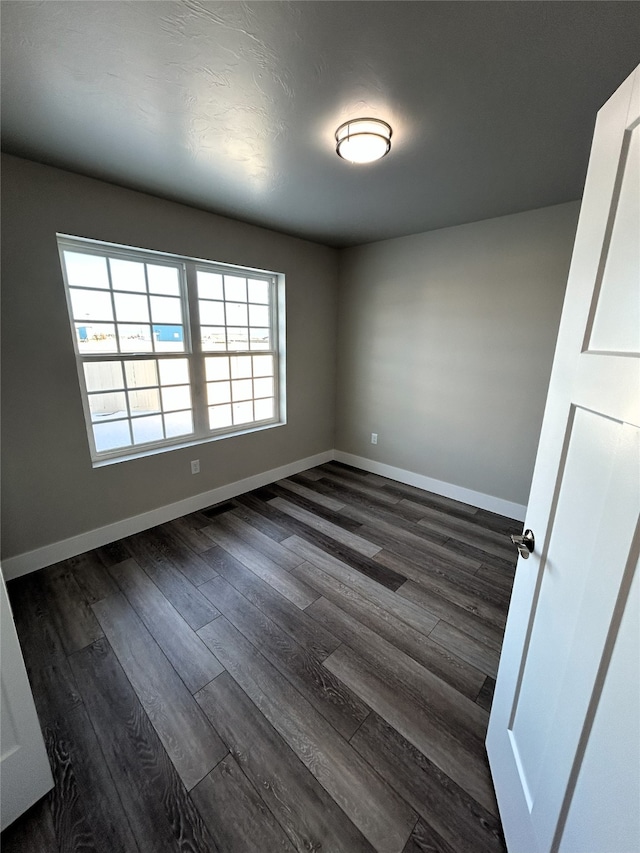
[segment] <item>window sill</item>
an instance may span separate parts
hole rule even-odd
[[[286,420],[281,420],[273,423],[263,424],[234,432],[208,436],[204,438],[191,439],[184,442],[141,450],[129,453],[117,457],[92,460],[92,468],[100,468],[134,460],[166,453],[217,441],[230,439],[279,427],[286,426]]]

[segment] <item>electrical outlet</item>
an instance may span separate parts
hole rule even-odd
[[[376,433],[371,433],[371,443],[372,445],[376,445],[378,442],[378,434]]]
[[[196,474],[200,473],[200,460],[192,460],[191,463],[191,472],[192,474]]]

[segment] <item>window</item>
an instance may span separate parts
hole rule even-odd
[[[284,357],[279,348],[279,326],[283,321],[283,277],[276,274],[57,235],[91,452],[94,465],[284,423],[283,398]]]

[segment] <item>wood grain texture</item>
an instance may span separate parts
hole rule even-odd
[[[173,563],[158,545],[153,538],[144,533],[123,540],[129,553],[143,569],[194,631],[214,618],[218,614],[210,603]]]
[[[0,836],[0,849],[5,853],[59,853],[59,847],[57,841],[49,804],[50,797],[46,796],[39,801],[4,830]]]
[[[343,501],[350,511],[343,513],[348,517],[356,518],[355,513],[369,512],[369,520],[376,518],[390,523],[400,531],[410,531],[424,538],[429,538],[417,523],[425,516],[425,508],[391,494],[380,488],[375,488],[370,485],[364,486],[341,477],[332,476],[328,480],[324,478],[317,484],[316,488],[323,488],[330,487],[330,493]],[[432,541],[443,541],[447,537],[435,536]]]
[[[93,614],[90,606],[70,567],[63,562],[42,571],[40,579],[44,589],[51,618],[67,654],[71,653],[90,644],[104,635]]]
[[[266,505],[250,493],[245,495],[236,497],[233,502],[234,506],[232,514],[246,521],[276,541],[280,542],[291,534],[289,528],[278,523],[270,518],[266,509]]]
[[[371,505],[380,507],[397,505],[400,501],[396,496],[386,493],[365,479],[343,470],[336,471],[327,465],[322,470],[322,475],[318,482],[316,489],[324,491],[329,495],[334,495],[336,500],[340,500],[338,495],[348,496],[348,501],[357,501],[365,505]]]
[[[399,642],[412,640],[412,646],[417,652],[439,620],[421,609],[404,607],[404,602],[396,596],[365,582],[360,581],[356,574],[350,574],[343,566],[330,564],[321,560],[315,555],[316,563],[323,562],[325,568],[320,568],[315,563],[305,562],[299,568],[296,573],[302,577],[324,597],[333,601],[339,606],[382,635],[389,633]],[[365,587],[372,592],[371,596],[364,593]],[[309,552],[309,556],[313,558],[313,553]]]
[[[229,747],[232,755],[286,832],[295,849],[301,853],[309,851],[331,851],[335,853],[373,853],[372,847],[290,748],[249,698],[228,673],[225,673],[197,694],[196,698]]]
[[[267,850],[276,853],[294,853],[294,849],[285,833],[233,757],[229,755],[193,789],[192,796],[217,845],[216,849],[229,853],[262,853]]]
[[[438,510],[425,508],[425,516],[418,522],[418,526],[423,526],[427,529],[476,547],[483,551],[486,555],[496,556],[506,560],[510,559],[513,554],[513,546],[510,542],[508,536],[470,523],[464,520],[458,520]]]
[[[482,643],[500,651],[504,629],[483,618],[477,613],[471,612],[434,591],[429,591],[413,581],[407,581],[398,591],[398,596],[413,602],[441,619],[460,626],[467,633]]]
[[[393,614],[311,564],[305,564],[303,577],[325,597],[379,636],[385,639],[451,685],[463,695],[474,700],[484,679],[484,673],[469,664]],[[305,611],[312,616],[314,612],[313,604]]]
[[[408,841],[403,853],[459,853],[459,851],[450,845],[435,832],[432,827],[419,820],[416,825]]]
[[[349,500],[348,492],[341,491],[345,498],[345,506],[341,514],[364,525],[383,530],[399,542],[422,547],[422,543],[426,541],[435,544],[442,544],[446,542],[447,536],[434,531],[430,531],[420,524],[421,514],[400,502],[391,506],[376,505],[372,500],[363,505],[355,499]]]
[[[328,463],[8,583],[10,600],[54,772],[55,789],[3,843],[28,852],[179,850],[183,853],[286,850],[301,853],[505,853],[484,750],[484,739],[516,557],[502,541],[522,524],[340,463]]]
[[[499,661],[499,649],[494,648],[496,643],[488,644],[447,621],[443,619],[438,622],[436,627],[431,634],[431,639],[449,650],[490,676],[496,677]],[[451,618],[455,621],[455,615]]]
[[[481,563],[490,565],[496,571],[502,571],[509,577],[514,577],[515,567],[517,559],[517,552],[514,546],[514,553],[509,558],[493,555],[489,556],[483,549],[474,545],[452,538],[448,538],[445,544],[446,549],[451,552],[464,556]]]
[[[220,546],[263,580],[301,609],[309,605],[317,596],[314,591],[303,582],[252,546],[223,526],[218,520],[202,529],[211,539],[212,543]]]
[[[101,561],[95,552],[89,552],[69,559],[65,562],[70,569],[81,591],[85,602],[90,605],[117,591],[116,585]]]
[[[377,563],[371,558],[365,556],[317,529],[281,511],[271,503],[271,490],[266,497],[269,503],[261,503],[257,498],[252,506],[266,518],[278,524],[278,526],[288,531],[287,539],[294,535],[314,544],[324,551],[356,569],[365,575],[371,577],[392,589],[396,589],[403,583],[406,578],[384,568]],[[348,522],[355,530],[360,526],[354,522]]]
[[[307,481],[315,481],[319,480],[322,476],[322,472],[317,468],[312,468],[314,469],[309,469],[295,476],[300,477]]]
[[[488,676],[487,677],[476,699],[477,704],[488,712],[490,712],[493,699],[496,681],[494,677]]]
[[[315,546],[298,537],[292,537],[285,542],[290,548],[298,553],[314,566],[364,596],[380,608],[384,609],[420,632],[428,635],[437,622],[437,617],[406,599],[394,593],[382,585],[372,581],[355,570]],[[295,576],[306,577],[308,571],[305,563],[294,571]]]
[[[380,547],[346,530],[332,522],[327,521],[287,500],[280,498],[274,498],[270,503],[274,507],[350,548],[364,556],[372,557],[379,551]]]
[[[221,576],[207,584],[202,588],[234,627],[240,631],[260,652],[313,706],[320,713],[347,739],[353,734],[370,711],[367,707],[324,668],[314,655],[301,646],[252,604]]]
[[[61,853],[74,853],[78,850],[91,850],[100,853],[129,853],[137,847],[111,775],[104,762],[94,729],[78,692],[76,683],[66,660],[64,664],[41,668],[36,671],[32,685],[54,781],[54,789],[47,795],[56,838]]]
[[[320,662],[339,646],[339,641],[326,631],[305,613],[250,571],[244,565],[218,546],[214,546],[207,553],[207,558],[219,573],[223,577],[264,614]],[[207,595],[207,585],[203,585],[202,592]]]
[[[471,574],[475,573],[481,562],[481,558],[471,559],[465,555],[457,554],[449,548],[449,541],[442,537],[437,538],[435,534],[430,538],[417,535],[409,531],[397,532],[394,523],[371,519],[367,520],[363,517],[363,522],[360,528],[362,535],[370,537],[384,549],[396,555],[407,558],[418,565],[428,569],[432,567],[446,572],[450,567],[466,570]]]
[[[209,521],[233,509],[234,505],[232,501],[224,501],[222,502],[199,511],[197,515],[208,519]]]
[[[444,600],[490,624],[503,631],[506,623],[506,616],[504,608],[490,599],[490,593],[471,588],[475,581],[476,588],[481,585],[475,576],[470,577],[468,582],[464,579],[447,577],[439,574],[423,572],[419,579],[408,581],[408,584],[416,584],[425,592],[424,601],[426,607],[431,599]],[[404,586],[397,591],[401,594]],[[429,609],[434,610],[433,605]]]
[[[327,599],[353,618],[370,633],[374,646],[383,641],[425,668],[467,698],[475,699],[485,676],[484,672],[414,628],[404,619],[368,601],[356,592],[309,565],[305,570],[308,578]],[[323,605],[323,598],[306,609],[308,614],[315,617]]]
[[[340,462],[334,460],[319,466],[317,470],[325,472],[330,471],[352,481],[360,482],[369,486],[382,488],[382,486],[394,482],[380,475],[365,471],[356,467]]]
[[[414,502],[427,506],[443,508],[452,515],[457,516],[473,516],[479,511],[476,507],[456,500],[451,498],[426,491],[418,487],[393,481],[389,481],[380,488],[384,491],[402,498],[407,498]]]
[[[461,504],[454,509],[450,508],[444,509],[442,504],[427,496],[423,492],[423,497],[419,498],[403,497],[400,501],[401,504],[412,509],[416,516],[424,517],[424,507],[445,511],[453,517],[465,519],[471,523],[477,518],[478,509],[469,505]],[[383,491],[395,493],[395,489],[386,487]],[[401,493],[397,493],[399,498]]]
[[[370,662],[347,646],[342,646],[328,658],[323,664],[355,692],[395,729],[488,810],[496,813],[496,808],[488,766],[483,763],[482,742],[465,730],[457,730],[457,736],[452,733],[452,726],[432,707],[430,695],[428,704],[404,683],[394,677],[390,670]]]
[[[314,489],[309,488],[298,480],[292,478],[278,481],[277,485],[286,490],[326,509],[337,512],[344,507],[344,503],[328,494],[317,483]]]
[[[199,850],[217,850],[198,812],[195,808],[109,644],[103,639],[71,656],[70,662],[107,766],[116,786],[134,836],[141,851],[152,850],[156,853],[194,853]]]
[[[146,531],[147,541],[153,543],[155,547],[155,552],[159,557],[170,561],[195,587],[213,578],[214,574],[211,567],[207,565],[193,549],[183,542],[182,537],[176,534],[174,527],[170,523]],[[206,540],[204,534],[200,533],[201,540]]]
[[[466,568],[461,568],[453,562],[442,563],[440,559],[428,559],[419,564],[405,557],[401,557],[383,548],[376,556],[374,560],[420,584],[424,581],[428,584],[434,581],[442,581],[446,585],[451,584],[455,587],[459,587],[477,597],[482,601],[497,607],[500,611],[504,611],[508,605],[509,596],[504,594],[503,588],[498,588],[491,582],[477,575],[481,567],[475,568],[476,562],[468,564]]]
[[[209,521],[202,518],[194,516],[187,516],[173,520],[166,525],[171,531],[173,535],[183,543],[187,547],[197,554],[209,548],[210,544],[209,538],[202,534],[201,529]],[[211,579],[211,574],[206,580]]]
[[[522,522],[517,520],[500,515],[484,509],[478,509],[473,519],[476,524],[480,525],[485,529],[492,530],[504,534],[507,538],[512,534],[522,533],[523,527]]]
[[[131,552],[127,547],[124,540],[119,540],[98,548],[93,552],[99,559],[105,567],[108,567],[131,557]]]
[[[198,690],[222,672],[224,668],[135,561],[131,559],[114,565],[109,571],[140,618],[192,693]]]
[[[513,582],[514,572],[508,573],[495,569],[493,566],[481,565],[476,573],[476,577],[483,580],[493,588],[495,594],[499,596],[505,607],[508,607]]]
[[[484,756],[484,736],[488,717],[474,702],[461,696],[459,692],[426,668],[329,601],[322,598],[309,608],[310,615],[321,622],[356,653],[376,666],[381,674],[392,678],[403,686],[407,693],[418,701],[428,704],[430,714],[436,719],[471,751],[478,750]],[[337,654],[345,647],[341,647],[331,655]],[[332,660],[330,655],[325,662]]]
[[[458,853],[506,853],[498,818],[483,808],[459,786],[375,712],[370,715],[350,742],[386,781],[390,783],[418,813],[424,822],[434,830]]]
[[[209,772],[227,752],[226,748],[206,718],[178,675],[125,598],[118,593],[94,605],[94,609],[107,638],[169,756],[188,791]]]
[[[243,519],[236,516],[232,513],[228,513],[215,520],[219,527],[240,538],[281,567],[289,571],[295,568],[302,561],[298,557],[279,543]]]
[[[375,506],[386,506],[398,504],[398,499],[388,495],[366,483],[364,479],[356,480],[333,476],[331,472],[322,471],[318,478],[311,484],[305,478],[305,472],[291,476],[280,484],[293,483],[300,486],[304,486],[310,493],[323,496],[336,504],[345,504],[345,497],[347,502],[357,502],[366,507],[372,500]],[[336,505],[335,512],[339,511]]]
[[[200,634],[233,677],[283,738],[362,833],[380,853],[400,853],[415,823],[416,815],[379,777],[335,730],[233,626],[222,617],[201,630]],[[287,714],[281,712],[286,706]]]
[[[470,562],[465,559],[465,565],[460,564],[456,556],[452,561],[448,555],[444,558],[439,554],[433,554],[425,548],[416,560],[416,554],[412,556],[401,555],[394,550],[395,546],[394,542],[389,542],[390,549],[385,547],[374,557],[375,561],[403,575],[407,578],[419,582],[425,577],[455,579],[466,585],[469,581],[478,580],[476,575],[479,565],[477,561]]]
[[[339,511],[332,510],[315,501],[310,500],[298,493],[284,488],[278,483],[274,483],[262,490],[263,494],[262,500],[267,500],[271,505],[271,501],[279,499],[283,500],[310,514],[314,518],[306,520],[300,519],[301,523],[307,524],[308,527],[320,530],[320,525],[316,525],[316,521],[325,522],[347,532],[352,532],[358,527],[357,523],[347,518]],[[328,528],[325,534],[334,539],[332,529]],[[313,487],[319,490],[318,486]]]
[[[66,662],[66,653],[60,637],[51,617],[51,608],[48,601],[47,590],[41,580],[43,572],[39,571],[17,578],[8,582],[7,586],[17,631],[24,660],[30,679],[37,670],[43,667]]]

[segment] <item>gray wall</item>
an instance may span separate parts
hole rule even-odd
[[[15,556],[332,448],[342,450],[514,502],[526,504],[579,207],[575,203],[345,250],[341,252],[10,156],[2,156],[2,244],[2,557]],[[148,248],[285,272],[287,286],[288,424],[284,427],[93,469],[90,461],[55,238],[56,231]],[[201,459],[201,475],[192,476],[188,462]],[[371,431],[380,434],[377,448],[368,443]]]
[[[578,214],[577,202],[354,248],[342,252],[340,266],[339,329],[336,448],[340,450],[520,504],[527,502]],[[370,445],[370,433],[379,433],[379,445]]]
[[[337,251],[11,156],[2,157],[2,488],[3,492],[2,557],[11,557],[334,447],[335,352]],[[288,373],[288,422],[286,426],[95,469],[91,466],[55,237],[57,231],[91,238],[277,271],[286,274]],[[192,476],[188,462],[193,458],[201,459],[201,474]]]

